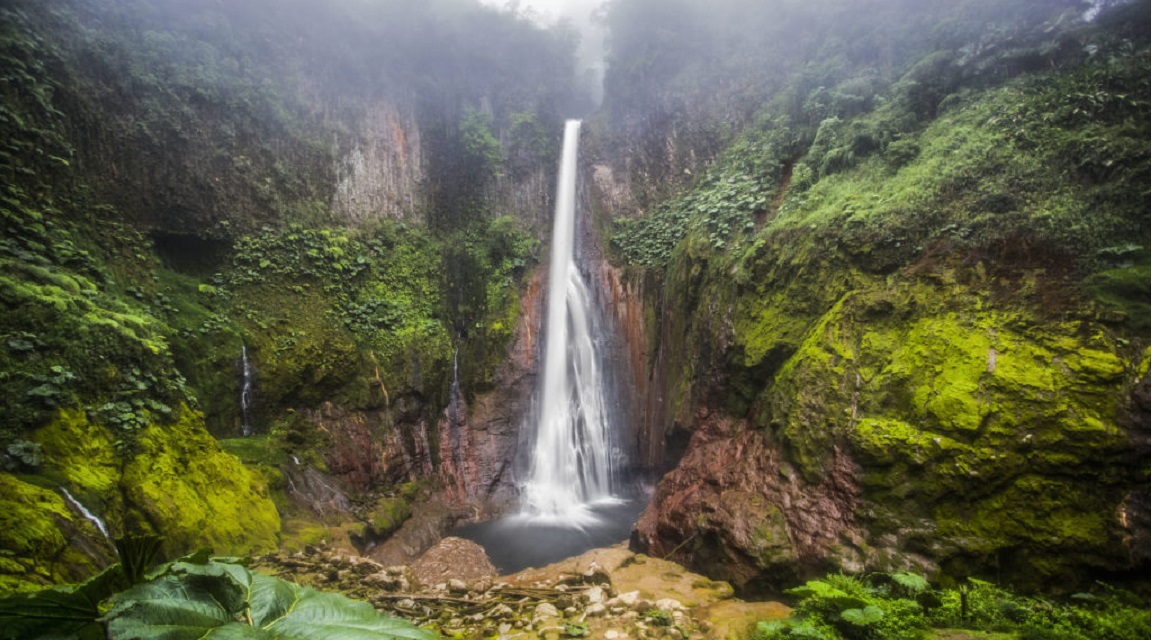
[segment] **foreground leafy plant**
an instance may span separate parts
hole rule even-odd
[[[204,551],[161,566],[146,575],[139,576],[140,554],[133,554],[133,561],[115,565],[81,585],[49,589],[33,594],[0,599],[0,638],[148,640],[153,639],[176,640],[213,637],[279,640],[326,638],[333,640],[388,639],[433,640],[439,636],[403,620],[382,616],[369,603],[353,601],[339,594],[326,593],[253,572],[241,565],[237,559],[209,559]],[[145,580],[122,590],[135,576]]]

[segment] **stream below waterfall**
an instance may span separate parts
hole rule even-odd
[[[632,526],[647,503],[647,497],[641,494],[631,499],[621,499],[588,506],[588,513],[593,519],[583,526],[574,527],[567,524],[542,522],[531,517],[519,514],[496,520],[463,526],[454,531],[453,535],[471,540],[484,547],[492,563],[501,575],[508,575],[530,567],[541,567],[582,553],[590,549],[608,547],[628,540]]]

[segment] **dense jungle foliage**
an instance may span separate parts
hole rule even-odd
[[[370,362],[349,368],[347,363],[376,359],[385,388],[407,388],[399,362],[413,349],[428,361],[410,385],[433,395],[446,392],[446,365],[462,342],[477,353],[467,374],[481,388],[516,317],[517,283],[538,252],[528,225],[495,212],[484,196],[507,164],[493,128],[513,136],[508,172],[550,158],[555,136],[541,134],[542,122],[555,122],[560,106],[575,100],[568,87],[574,35],[564,31],[546,32],[515,16],[461,2],[373,4],[371,21],[350,4],[284,6],[142,3],[94,2],[14,3],[4,7],[4,186],[5,305],[4,395],[15,399],[3,417],[3,446],[19,449],[22,435],[60,408],[83,407],[123,433],[125,447],[139,428],[183,401],[202,408],[216,433],[233,432],[239,394],[235,369],[242,343],[249,345],[261,371],[261,413],[330,397],[354,376],[378,376]],[[429,125],[435,183],[404,219],[351,227],[328,211],[336,156],[353,135],[347,125],[382,93],[418,102]],[[484,104],[486,114],[458,105]]]
[[[1024,640],[1064,639],[1071,640],[1139,638],[1149,630],[1149,612],[1140,600],[1129,593],[1102,586],[1098,593],[1078,593],[1068,602],[1022,596],[975,578],[954,588],[936,589],[920,575],[906,573],[857,575],[833,574],[787,591],[799,601],[792,615],[788,620],[757,623],[754,640],[777,640],[783,638],[807,638],[823,640],[882,638],[886,640],[921,639],[930,630],[962,629],[991,634],[980,637],[1020,638]]]
[[[168,558],[207,545],[237,555],[328,540],[336,527],[363,548],[397,531],[438,480],[372,470],[340,526],[288,499],[289,484],[323,478],[334,437],[316,415],[347,411],[371,438],[393,437],[438,469],[445,446],[436,437],[456,388],[468,402],[500,387],[531,274],[541,261],[563,116],[587,113],[585,190],[611,261],[641,296],[648,390],[680,443],[724,419],[723,439],[764,445],[767,480],[809,490],[831,479],[851,492],[853,529],[816,560],[801,556],[783,506],[743,528],[691,513],[692,531],[663,541],[663,555],[747,592],[779,590],[838,566],[877,572],[825,577],[794,589],[796,616],[757,628],[758,638],[911,638],[947,626],[1025,638],[1129,638],[1146,631],[1149,329],[1149,6],[1121,0],[779,0],[609,0],[598,14],[609,35],[604,105],[594,112],[576,69],[577,34],[565,23],[544,29],[519,12],[461,0],[187,0],[9,0],[0,4],[0,426],[0,592],[36,592],[0,607],[81,605],[70,633],[161,638],[151,623],[216,602],[225,605],[186,627],[192,638],[219,630],[249,637],[303,637],[326,616],[399,638],[427,634],[340,599],[196,554],[146,573],[114,548],[107,534],[162,534]],[[747,548],[718,551],[733,529],[751,529]],[[832,456],[851,456],[851,478],[836,476]],[[724,458],[722,466],[756,469],[757,460]]]
[[[1149,99],[1148,6],[1120,2],[1088,13],[1082,3],[930,3],[903,22],[883,12],[886,3],[785,3],[824,34],[807,42],[808,29],[781,33],[771,77],[746,85],[771,95],[744,105],[714,83],[744,75],[709,74],[704,69],[755,63],[730,52],[697,69],[693,50],[726,51],[693,38],[738,39],[757,30],[755,15],[683,8],[673,13],[639,1],[618,4],[608,17],[632,28],[612,31],[613,51],[630,51],[609,71],[598,144],[617,179],[629,184],[639,214],[606,222],[618,259],[648,293],[645,323],[649,375],[662,381],[670,429],[712,429],[718,414],[780,456],[781,485],[839,483],[838,459],[859,465],[855,512],[870,542],[836,560],[890,571],[910,568],[925,553],[951,578],[977,577],[1034,589],[1083,584],[1099,573],[1143,583],[1143,539],[1115,509],[1146,513],[1149,254]],[[795,534],[794,520],[717,554],[731,525],[698,521],[661,539],[663,520],[652,530],[657,549],[709,575],[745,579],[752,568],[778,591],[781,566],[794,566],[796,548],[773,542]],[[690,31],[688,16],[698,15],[721,35]],[[668,497],[669,520],[691,492]],[[650,87],[639,79],[651,70],[663,79]],[[885,55],[884,42],[900,42],[899,56]],[[828,552],[835,556],[852,543],[842,540]],[[668,482],[672,493],[695,477]]]

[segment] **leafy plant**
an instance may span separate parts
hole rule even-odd
[[[888,574],[878,573],[861,576],[833,574],[785,592],[800,598],[793,618],[781,621],[762,622],[757,625],[755,640],[777,640],[783,638],[816,638],[824,640],[921,638],[927,628],[963,628],[984,631],[1017,632],[1020,638],[1034,639],[1086,640],[1100,638],[1118,639],[1146,637],[1149,621],[1149,612],[1144,601],[1129,597],[1126,593],[1101,585],[1102,594],[1078,594],[1069,602],[1060,603],[1042,598],[1022,596],[988,582],[972,578],[954,588],[936,590],[920,575],[903,572]]]
[[[671,626],[673,623],[673,619],[671,614],[669,611],[661,609],[648,609],[643,615],[644,619],[650,623],[659,626]]]
[[[38,443],[21,439],[17,439],[7,445],[7,453],[3,467],[9,470],[15,469],[21,465],[28,467],[36,467],[40,465],[41,461],[41,445]]]
[[[567,622],[564,628],[566,636],[573,637],[587,637],[590,633],[590,629],[587,623],[579,623]]]
[[[113,640],[133,638],[141,640],[171,638],[175,634],[195,639],[208,636],[279,639],[337,637],[352,640],[359,638],[406,638],[416,640],[432,640],[436,634],[418,628],[405,621],[380,615],[368,603],[352,601],[342,595],[323,592],[252,572],[237,564],[210,561],[203,564],[180,562],[172,564],[161,575],[113,597],[112,607],[102,619],[107,625],[109,638]]]
[[[159,545],[156,538],[117,542],[125,560],[81,584],[0,599],[0,639],[89,639],[138,640],[206,637],[211,634],[221,637],[280,639],[339,638],[343,640],[382,639],[434,640],[437,636],[406,621],[378,614],[369,603],[353,601],[339,594],[326,593],[249,571],[235,559],[209,559],[205,550],[145,573],[140,569],[151,562]],[[142,581],[125,589],[134,579]]]

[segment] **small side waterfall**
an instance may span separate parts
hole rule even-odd
[[[543,381],[540,391],[539,413],[529,475],[523,486],[522,515],[544,521],[581,526],[594,518],[589,508],[593,505],[613,502],[615,455],[599,363],[591,297],[575,261],[575,224],[578,146],[581,121],[571,120],[566,123],[557,192],[550,266]]]
[[[109,542],[113,542],[105,524],[100,518],[95,515],[74,497],[71,494],[67,489],[60,487],[60,491],[68,503],[76,510],[80,512],[83,517],[91,522]]]
[[[251,428],[249,422],[249,416],[251,385],[251,366],[247,355],[246,346],[242,344],[242,387],[240,399],[241,404],[242,418],[241,432],[242,436],[247,437],[251,435]]]

